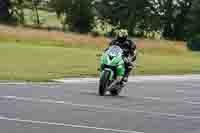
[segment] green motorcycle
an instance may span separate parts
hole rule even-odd
[[[118,96],[124,86],[124,84],[122,84],[122,80],[125,72],[124,62],[122,57],[123,55],[123,51],[119,46],[113,45],[115,46],[112,46],[105,51],[101,57],[100,64],[100,75],[99,90],[99,94],[100,96],[104,96],[106,93],[107,92],[111,92],[109,93],[113,96]]]

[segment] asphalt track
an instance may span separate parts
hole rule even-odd
[[[173,80],[165,79],[157,81],[151,81],[145,80],[137,82],[130,82],[120,96],[116,97],[107,96],[101,97],[97,95],[97,89],[98,83],[96,82],[56,83],[51,83],[47,84],[43,83],[37,83],[28,84],[24,83],[20,84],[0,83],[0,132],[3,133],[200,133],[200,86],[199,79]]]

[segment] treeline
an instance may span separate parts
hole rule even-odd
[[[127,28],[131,36],[144,36],[148,33],[161,34],[163,38],[182,40],[192,36],[198,36],[200,33],[200,25],[198,21],[200,20],[200,0],[0,0],[0,21],[6,23],[15,23],[24,24],[24,9],[31,9],[33,13],[35,20],[35,24],[40,25],[40,15],[37,10],[41,9],[56,12],[58,18],[62,18],[63,30],[70,30],[70,31],[83,33],[92,32],[98,34],[99,28],[111,34],[113,33],[113,31],[119,28]],[[66,29],[66,24],[68,28]]]

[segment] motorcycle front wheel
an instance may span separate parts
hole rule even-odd
[[[109,76],[110,72],[109,71],[105,71],[102,76],[100,80],[99,89],[99,94],[100,96],[104,96],[106,92],[106,90],[109,84]]]

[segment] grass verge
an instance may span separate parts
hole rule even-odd
[[[14,80],[37,81],[47,81],[51,79],[61,78],[68,77],[80,77],[97,76],[98,74],[97,70],[99,61],[97,56],[101,51],[96,49],[88,48],[72,48],[49,46],[45,46],[28,44],[24,45],[16,43],[0,43],[0,58],[1,62],[0,69],[0,80]],[[159,56],[157,55],[143,53],[139,53],[137,64],[139,65],[135,72],[137,75],[160,74],[179,74],[196,73],[200,73],[200,65],[199,54],[183,56],[177,55],[168,56],[164,55]]]
[[[20,29],[16,29],[13,32],[13,28],[7,28],[6,27],[7,31],[1,31],[0,42],[0,80],[14,80],[37,81],[47,81],[51,79],[61,78],[68,77],[90,77],[99,76],[97,71],[99,63],[99,57],[96,56],[101,53],[101,52],[108,40],[101,38],[93,38],[89,36],[78,35],[58,33],[52,32],[36,31],[34,30],[32,31],[25,29],[27,32]],[[154,74],[158,75],[163,74],[191,74],[200,73],[200,53],[192,53],[185,48],[181,42],[161,41],[145,40],[137,40],[137,44],[139,51],[137,63],[138,65],[137,69],[132,73],[138,75],[150,75]]]

